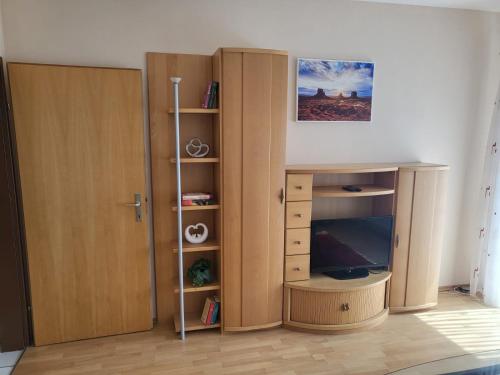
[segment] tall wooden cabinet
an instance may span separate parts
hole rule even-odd
[[[395,226],[390,301],[391,312],[406,311],[434,307],[437,303],[438,283],[444,224],[443,219],[447,188],[447,166],[432,166],[430,167],[401,167],[398,174],[396,218]]]
[[[282,323],[283,268],[284,250],[284,200],[286,121],[288,60],[286,52],[264,50],[222,49],[222,97],[223,193],[223,239],[225,251],[223,258],[223,324],[225,330],[246,330],[270,327]]]

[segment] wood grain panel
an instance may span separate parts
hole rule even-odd
[[[288,55],[273,54],[271,58],[272,62],[271,95],[271,128],[270,169],[269,214],[270,218],[269,237],[269,251],[268,260],[269,264],[268,279],[268,314],[265,323],[282,322],[283,290],[284,246],[284,231],[285,209],[284,204],[281,200],[281,195],[285,188],[286,130],[287,126],[288,70]]]
[[[287,174],[286,199],[288,201],[306,201],[312,199],[312,190],[313,174]]]
[[[229,52],[222,49],[222,84],[224,169],[223,189],[225,193],[223,208],[224,212],[224,283],[223,288],[225,309],[224,329],[229,331],[265,328],[280,324],[282,319],[282,306],[284,254],[284,209],[280,198],[285,182],[284,162],[285,158],[287,85],[287,57],[265,53]]]
[[[362,322],[373,317],[384,310],[385,292],[385,284],[380,284],[374,287],[347,292],[316,292],[292,289],[290,307],[291,305],[290,320],[298,322],[321,325],[338,325]],[[341,308],[343,304],[349,304],[349,310],[345,311]]]
[[[407,275],[411,227],[411,221],[413,201],[414,177],[415,173],[413,171],[401,170],[398,175],[395,224],[394,235],[394,242],[391,265],[392,274],[390,292],[390,307],[405,307]]]
[[[222,53],[222,60],[222,104],[224,109],[223,124],[223,163],[224,175],[223,180],[224,202],[223,208],[224,214],[224,229],[223,233],[225,248],[223,268],[224,279],[223,296],[224,305],[223,314],[223,328],[241,327],[242,301],[242,282],[241,278],[242,272],[242,256],[241,252],[242,242],[242,151],[243,134],[242,111],[243,106],[242,85],[242,55],[238,53]]]
[[[286,202],[286,228],[299,228],[310,227],[312,202],[310,201],[303,201],[299,202]]]
[[[199,108],[208,83],[212,80],[213,68],[212,56],[154,53],[147,53],[147,64],[149,107],[149,126],[150,132],[153,200],[156,279],[157,315],[159,322],[170,324],[177,305],[177,298],[174,294],[174,284],[177,279],[177,255],[172,253],[170,243],[177,238],[176,215],[170,208],[171,204],[176,198],[176,188],[175,165],[169,161],[175,154],[175,139],[174,116],[169,113],[169,108],[173,107],[172,85],[169,77],[178,76],[182,78],[179,91],[181,108]],[[214,191],[214,168],[206,164],[183,164],[182,189],[193,191]],[[208,142],[214,144],[217,138],[212,128],[214,115],[206,114],[186,114],[181,116],[181,138],[184,142],[191,137],[197,135]],[[213,212],[190,212],[185,214],[184,225],[202,221],[208,224],[212,234],[215,229]],[[217,146],[213,148],[213,156],[218,152]]]
[[[416,171],[415,176],[415,183],[413,204],[412,223],[408,269],[406,306],[417,306],[437,302],[438,282],[442,235],[444,199],[446,171],[429,170],[431,171]]]
[[[257,325],[267,321],[268,315],[269,288],[268,287],[270,267],[269,261],[270,249],[270,207],[271,171],[270,167],[271,145],[271,97],[272,61],[270,55],[245,53],[243,59],[243,132],[242,153],[243,157],[242,178],[243,187],[242,198],[242,286],[242,325],[247,326]]]
[[[289,282],[309,279],[310,261],[310,254],[304,255],[298,255],[286,256],[285,263],[285,281]]]
[[[145,196],[143,117],[141,71],[135,70],[20,64],[8,64],[18,149],[30,276],[35,344],[39,345],[144,330],[152,327],[149,255],[146,216],[140,224],[135,221],[134,209],[124,204],[134,201],[134,192]]]
[[[285,252],[286,255],[309,254],[310,252],[310,236],[311,232],[310,228],[300,228],[296,229],[286,229]]]

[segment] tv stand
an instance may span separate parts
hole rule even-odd
[[[376,274],[370,274],[365,278],[346,280],[337,280],[321,274],[313,274],[309,280],[285,282],[284,326],[288,328],[317,333],[341,333],[375,326],[381,323],[388,317],[388,286],[391,275],[387,270]]]
[[[348,269],[332,271],[327,272],[323,272],[323,274],[329,277],[339,280],[347,280],[365,278],[369,276],[369,272],[367,268],[356,268],[354,269]]]

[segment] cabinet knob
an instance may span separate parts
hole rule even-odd
[[[303,215],[300,213],[298,213],[293,216],[297,217],[302,218]]]
[[[296,271],[301,271],[301,267],[294,267],[293,270]]]
[[[297,240],[298,241],[294,241],[294,244],[300,245],[301,243],[301,241]]]
[[[341,310],[344,311],[349,311],[350,307],[349,303],[345,303],[341,305]]]
[[[299,186],[295,186],[296,189],[298,190],[302,190],[303,188],[300,184]]]

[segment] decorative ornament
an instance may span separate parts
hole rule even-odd
[[[193,263],[193,264],[188,270],[188,276],[193,286],[198,287],[202,287],[205,283],[209,283],[212,281],[212,277],[210,269],[211,265],[210,261],[206,259],[202,258]]]
[[[200,138],[192,138],[186,145],[185,149],[189,156],[197,158],[201,158],[206,156],[209,152],[210,151],[210,147],[206,144],[202,142]]]
[[[205,242],[208,237],[208,229],[206,225],[202,223],[198,223],[194,225],[190,225],[186,227],[184,234],[187,241],[194,244],[199,244]]]

